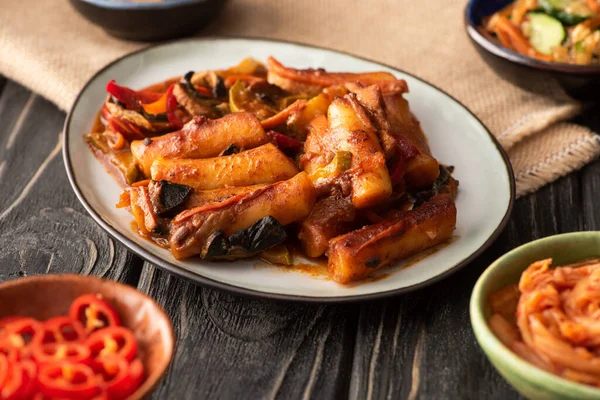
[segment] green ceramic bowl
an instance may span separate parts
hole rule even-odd
[[[492,313],[489,303],[489,294],[509,284],[517,283],[521,274],[532,262],[547,258],[553,258],[553,265],[562,265],[600,256],[600,231],[563,234],[540,239],[521,246],[505,254],[488,267],[478,280],[473,290],[470,302],[470,317],[476,339],[488,358],[501,375],[518,391],[528,399],[600,399],[600,389],[566,380],[544,371],[523,360],[502,344],[490,329],[487,322]]]

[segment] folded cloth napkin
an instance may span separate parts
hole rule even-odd
[[[463,27],[464,0],[384,0],[376,1],[354,0],[281,0],[277,1],[251,0],[232,0],[201,35],[216,34],[284,39],[329,47],[377,60],[410,72],[440,87],[464,103],[488,126],[508,153],[515,172],[518,196],[531,192],[563,175],[580,167],[600,155],[600,139],[586,128],[565,121],[582,111],[580,105],[566,96],[552,79],[539,74],[524,75],[523,79],[531,85],[531,91],[525,91],[500,78],[481,59],[469,42]],[[52,101],[65,111],[69,108],[78,92],[93,73],[119,56],[147,45],[115,39],[77,14],[66,1],[46,0],[0,0],[0,72]]]

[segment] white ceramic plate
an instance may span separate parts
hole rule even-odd
[[[244,294],[283,299],[313,301],[344,301],[380,297],[411,290],[436,281],[471,260],[492,243],[507,222],[514,200],[514,179],[507,157],[482,123],[463,106],[444,92],[408,74],[371,61],[329,50],[290,43],[256,39],[208,38],[175,42],[148,48],[121,58],[97,73],[81,91],[66,120],[63,151],[67,172],[77,196],[94,219],[109,233],[137,254],[163,269],[205,285]],[[328,280],[315,278],[300,272],[287,272],[277,268],[256,268],[256,261],[239,261],[228,263],[213,263],[196,260],[176,261],[168,251],[158,247],[139,237],[130,227],[132,216],[126,211],[115,208],[121,189],[87,148],[82,136],[91,130],[94,119],[105,98],[105,84],[112,79],[129,87],[140,88],[192,70],[219,69],[234,65],[247,56],[264,60],[271,54],[287,65],[298,67],[322,67],[332,71],[360,72],[382,70],[407,80],[410,90],[407,98],[429,139],[434,156],[443,162],[455,166],[455,176],[460,182],[457,204],[458,216],[455,238],[450,244],[407,268],[400,263],[383,271],[388,277],[347,287]]]

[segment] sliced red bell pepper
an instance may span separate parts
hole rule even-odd
[[[404,176],[406,167],[406,160],[402,157],[397,157],[393,165],[389,170],[392,186],[395,186],[401,182]]]
[[[296,140],[290,137],[272,130],[267,132],[267,134],[270,138],[272,143],[282,150],[288,150],[299,151],[303,146],[302,142]]]
[[[397,140],[396,151],[394,156],[394,160],[391,167],[389,169],[391,184],[394,186],[400,183],[404,177],[407,161],[419,154],[418,149],[407,139],[401,135],[394,135],[395,139]]]
[[[142,104],[152,103],[158,100],[163,94],[147,91],[136,91],[126,87],[117,85],[113,79],[106,85],[106,91],[119,101],[124,104],[126,109],[133,110],[140,110]]]
[[[28,385],[29,376],[20,363],[9,363],[9,367],[5,382],[0,387],[0,398],[4,400],[15,400],[24,398],[25,391]]]
[[[39,365],[43,365],[51,363],[65,362],[89,364],[91,361],[91,352],[89,347],[86,344],[71,342],[65,343],[49,343],[32,346],[32,354],[33,358]]]
[[[95,375],[93,370],[88,365],[64,362],[64,363],[41,365],[38,374],[38,386],[42,394],[49,397],[54,398],[83,399],[89,399],[95,396],[101,392],[99,381]]]
[[[118,400],[126,398],[137,390],[141,385],[144,379],[144,370],[143,365],[139,358],[130,363],[125,358],[112,356],[101,359],[97,366],[98,376],[101,381],[100,385],[107,393],[112,400]]]
[[[213,92],[209,89],[205,87],[201,86],[194,86],[194,89],[200,93],[202,95],[208,97],[213,97]]]
[[[80,322],[88,333],[102,328],[109,327],[120,326],[121,322],[117,311],[107,302],[98,296],[91,294],[87,294],[76,298],[71,305],[69,312],[69,317],[73,320]]]
[[[113,131],[121,134],[129,140],[141,140],[146,137],[142,130],[138,127],[111,114],[107,107],[103,105],[102,111],[102,115],[106,123],[108,128]]]
[[[67,316],[62,316],[58,317],[55,317],[48,320],[43,323],[44,330],[44,337],[42,343],[59,343],[83,341],[87,335],[85,329],[80,321],[71,318]]]
[[[166,109],[167,117],[173,128],[178,130],[182,128],[185,122],[186,116],[189,118],[186,111],[182,110],[177,100],[173,94],[174,84],[169,87],[167,91],[166,104]]]
[[[126,328],[118,326],[111,326],[92,333],[89,337],[86,342],[91,351],[92,358],[96,359],[108,356],[117,355],[122,357],[129,361],[133,360],[137,354],[138,346],[133,332]]]
[[[397,142],[397,149],[396,153],[401,155],[407,160],[414,157],[419,154],[419,151],[412,142],[402,135],[393,135]]]

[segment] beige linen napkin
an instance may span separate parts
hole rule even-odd
[[[464,103],[487,125],[508,152],[515,172],[518,196],[532,191],[582,166],[600,154],[600,141],[594,133],[583,127],[563,122],[580,112],[580,106],[565,95],[551,78],[535,74],[522,76],[536,94],[519,88],[501,79],[482,61],[468,40],[463,28],[463,12],[466,1],[446,0],[341,0],[337,1],[311,0],[231,0],[225,9],[202,34],[220,34],[242,36],[258,36],[290,40],[329,47],[363,56],[406,70],[439,86]],[[79,16],[65,0],[0,0],[0,72],[56,103],[63,111],[69,108],[78,92],[92,74],[115,58],[146,45],[116,40]]]

